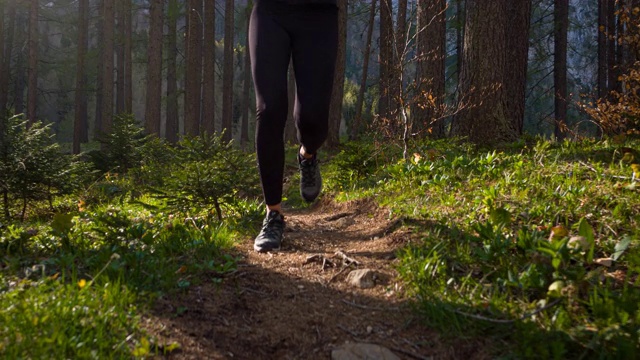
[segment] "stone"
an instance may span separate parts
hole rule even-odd
[[[375,287],[376,281],[375,280],[379,277],[377,273],[373,270],[369,269],[357,269],[350,272],[347,277],[347,282],[353,286],[365,289]]]
[[[569,239],[568,246],[574,248],[579,249],[583,251],[588,251],[590,247],[590,243],[589,242],[585,237],[581,236],[574,236]]]
[[[331,356],[331,360],[400,360],[400,358],[388,349],[384,347],[375,344],[361,343],[346,343],[340,347],[333,350]]]

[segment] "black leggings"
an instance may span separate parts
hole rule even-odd
[[[315,154],[327,137],[328,129],[328,117],[334,74],[337,46],[337,6],[329,4],[315,4],[293,5],[273,0],[257,0],[251,15],[249,34],[249,46],[257,105],[256,146],[260,176],[266,205],[275,205],[281,203],[284,165],[284,132],[288,109],[287,75],[290,59],[292,59],[296,83],[296,92],[294,116],[298,140],[308,153]]]

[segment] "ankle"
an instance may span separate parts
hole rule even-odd
[[[281,204],[277,204],[273,205],[268,205],[266,206],[267,210],[267,213],[270,213],[271,211],[275,211],[281,214],[282,214],[282,211]]]

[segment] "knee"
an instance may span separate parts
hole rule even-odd
[[[284,123],[286,120],[288,108],[288,101],[286,96],[284,97],[274,97],[258,99],[256,106],[256,120],[263,123],[267,122],[270,123]]]

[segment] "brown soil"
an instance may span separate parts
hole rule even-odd
[[[362,342],[378,344],[390,349],[402,359],[486,358],[476,341],[456,340],[441,341],[437,333],[422,326],[402,295],[403,291],[394,268],[396,250],[410,241],[411,234],[405,231],[395,231],[395,223],[387,218],[389,213],[367,201],[338,204],[323,200],[309,209],[285,212],[287,229],[281,252],[260,254],[253,251],[251,238],[244,239],[235,249],[241,260],[237,271],[218,284],[211,282],[190,289],[188,293],[161,299],[145,321],[147,329],[157,338],[159,344],[179,343],[181,348],[166,357],[173,359],[326,359],[331,358],[331,350],[347,342]],[[357,288],[345,282],[348,272],[355,268],[373,269],[380,274],[375,287],[370,289]],[[335,254],[340,251],[360,264],[346,267],[341,257]],[[307,260],[316,255],[317,261]],[[323,267],[322,258],[328,261]]]

